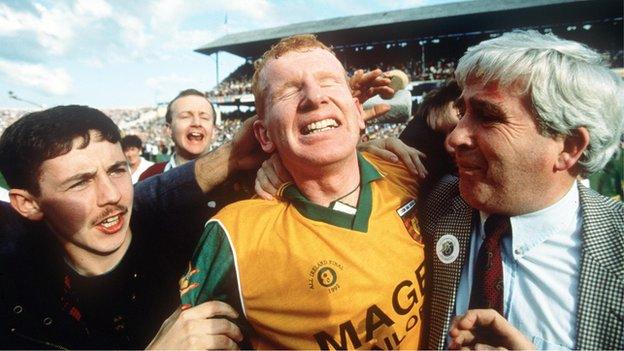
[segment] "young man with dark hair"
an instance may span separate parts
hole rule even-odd
[[[138,136],[134,135],[125,135],[121,140],[121,144],[123,152],[127,159],[129,164],[132,177],[132,183],[134,184],[139,181],[140,176],[155,163],[147,160],[141,156],[142,152],[142,141]]]
[[[141,175],[140,180],[146,179],[152,176],[169,170],[199,157],[208,151],[211,145],[214,133],[215,115],[214,105],[207,99],[204,93],[194,89],[188,89],[181,92],[168,104],[165,118],[168,129],[175,146],[175,152],[168,162],[160,162],[150,167]]]
[[[226,304],[211,302],[183,311],[178,308],[177,279],[184,269],[205,219],[202,205],[206,200],[205,194],[238,170],[256,167],[261,159],[248,122],[230,143],[196,161],[132,187],[128,165],[121,148],[119,131],[113,122],[100,111],[82,106],[61,106],[24,116],[8,128],[0,139],[0,169],[10,185],[10,200],[14,211],[0,206],[0,306],[4,317],[0,321],[0,345],[11,348],[94,348],[125,349],[149,347],[180,348],[234,348],[241,335],[233,323],[223,318],[209,318],[216,316],[236,318],[236,313]]]

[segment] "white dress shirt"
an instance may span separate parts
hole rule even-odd
[[[540,349],[574,349],[576,334],[576,319],[582,238],[581,239],[582,220],[578,189],[576,181],[566,195],[556,203],[544,209],[531,213],[510,218],[512,229],[512,235],[503,238],[502,248],[504,291],[503,305],[505,317]],[[480,223],[473,229],[470,248],[470,254],[463,268],[455,305],[455,314],[463,314],[468,310],[473,277],[479,249],[485,238],[483,226],[488,214],[480,213]]]

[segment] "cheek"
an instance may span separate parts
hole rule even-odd
[[[213,122],[210,120],[205,119],[201,119],[200,121],[200,125],[205,129],[212,129],[213,125]]]
[[[205,127],[204,128],[207,134],[207,137],[210,138],[214,136],[214,125],[211,123],[207,123]]]
[[[186,119],[182,120],[176,120],[174,124],[172,125],[173,133],[176,134],[181,134],[186,133],[186,128],[187,130],[190,125],[191,121]]]
[[[541,143],[537,140],[526,137],[512,140],[504,138],[500,136],[490,135],[487,143],[482,143],[481,152],[488,164],[488,172],[490,175],[499,176],[501,182],[506,179],[531,178],[531,175],[539,175],[543,170],[548,168],[549,162],[552,156],[548,145]]]
[[[177,125],[173,130],[173,135],[179,140],[180,140],[185,137],[186,132],[184,127],[180,125]]]
[[[114,181],[117,187],[122,195],[123,200],[121,201],[127,202],[123,205],[130,207],[133,202],[133,193],[134,189],[132,183],[131,176],[130,178],[129,173],[127,176],[118,178]]]
[[[42,208],[45,214],[45,218],[59,234],[68,238],[85,226],[89,217],[88,196],[82,196],[78,198],[66,198],[42,203]]]
[[[292,120],[285,117],[294,115],[294,112],[289,111],[287,108],[275,108],[271,110],[269,115],[268,113],[266,118],[267,124],[267,128],[270,135],[276,136],[280,136],[286,134],[291,128],[291,124]]]
[[[478,145],[479,152],[489,160],[501,159],[505,160],[510,157],[519,157],[515,154],[514,149],[517,147],[513,145],[513,140],[510,140],[507,134],[502,131],[495,128],[481,128],[475,132],[475,140]]]

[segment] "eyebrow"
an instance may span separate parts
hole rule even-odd
[[[506,117],[507,115],[503,109],[499,106],[491,102],[473,97],[468,99],[469,103],[473,110],[482,114],[487,114],[485,115],[493,116]]]
[[[316,79],[330,78],[339,80],[345,76],[341,75],[338,75],[332,72],[326,71],[321,71],[314,74],[314,75]]]
[[[336,74],[332,72],[328,71],[322,71],[314,73],[314,78],[318,80],[323,79],[330,78],[335,80],[340,83],[342,78],[344,78],[346,82],[346,76]],[[292,87],[297,87],[301,84],[292,80],[283,84],[278,88],[276,89],[274,93],[270,94],[269,98],[273,99],[280,96],[283,92],[285,90]]]
[[[92,179],[98,171],[92,172],[85,172],[74,175],[61,182],[60,186],[64,187],[76,181]],[[116,162],[107,168],[107,172],[110,172],[121,167],[126,167],[128,163],[127,161],[121,161],[121,160]]]
[[[199,112],[199,114],[206,114],[210,113],[210,111],[196,110],[182,110],[184,111],[180,111],[176,114],[179,115],[185,113],[193,114],[195,112]]]
[[[128,165],[128,161],[125,160],[121,161],[121,160],[114,163],[114,164],[108,167],[107,172],[110,172],[117,169],[121,167],[127,167]]]
[[[60,185],[64,188],[74,182],[79,181],[90,179],[92,179],[95,175],[97,171],[93,171],[95,172],[85,172],[74,175],[67,179],[63,181]]]

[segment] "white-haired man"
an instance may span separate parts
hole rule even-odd
[[[464,115],[446,141],[455,151],[459,177],[444,177],[428,198],[422,224],[429,260],[427,323],[424,348],[439,349],[448,341],[451,348],[474,347],[480,344],[510,348],[623,349],[624,345],[624,212],[622,204],[614,202],[578,184],[576,178],[600,170],[615,150],[623,128],[623,81],[601,64],[600,55],[578,43],[530,31],[508,33],[470,48],[457,65],[456,76],[463,91]],[[453,316],[458,316],[452,326],[449,341],[447,335]]]

